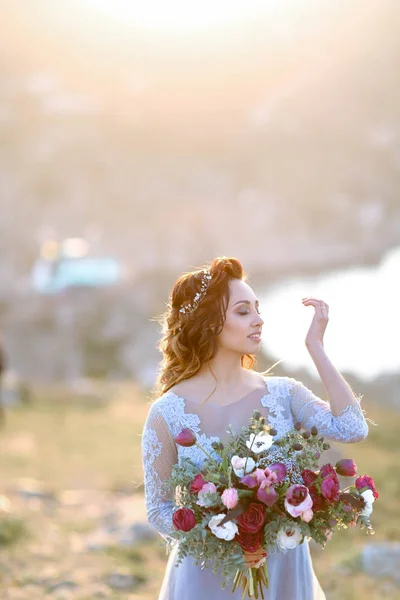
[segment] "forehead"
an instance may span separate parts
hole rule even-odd
[[[229,282],[230,295],[229,304],[230,305],[234,304],[239,301],[246,300],[253,302],[257,299],[255,294],[251,287],[245,282],[237,279],[234,279]]]

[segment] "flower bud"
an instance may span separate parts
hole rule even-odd
[[[335,466],[337,474],[343,476],[349,476],[351,477],[356,475],[357,471],[357,466],[355,462],[351,459],[342,459],[337,462]]]
[[[295,443],[293,446],[293,449],[297,451],[299,451],[303,449],[303,445],[299,443]]]
[[[316,451],[314,455],[315,458],[318,459],[319,459],[321,455],[319,451]]]
[[[301,422],[297,422],[294,424],[294,428],[298,431],[299,431],[302,429],[302,425]]]
[[[311,435],[312,434],[308,431],[305,431],[302,435],[303,438],[305,439],[309,439]]]
[[[277,430],[275,428],[271,428],[269,432],[270,435],[273,436],[277,435]]]
[[[320,442],[324,442],[324,438],[322,435],[319,439]]]
[[[322,448],[324,449],[322,450],[326,450],[330,449],[330,444],[325,442],[324,441]]]
[[[312,426],[311,430],[311,434],[314,436],[318,435],[318,430],[316,426]]]
[[[262,416],[261,415],[260,411],[256,410],[254,410],[252,415],[253,419],[258,419]]]
[[[219,442],[213,441],[215,442],[212,442],[211,446],[214,450],[218,450],[219,448]]]
[[[184,428],[178,435],[175,439],[175,443],[181,446],[186,447],[190,447],[194,445],[196,443],[197,439],[195,434],[192,430],[188,428]]]

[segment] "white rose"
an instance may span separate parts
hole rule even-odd
[[[286,527],[280,530],[277,535],[277,542],[280,547],[284,550],[289,549],[293,549],[302,541],[302,536],[301,532],[297,527],[293,526],[294,527]]]
[[[243,477],[245,473],[244,474],[245,464],[246,466],[246,473],[252,472],[254,468],[256,463],[251,457],[245,458],[240,457],[236,455],[231,458],[231,464],[234,470],[235,474],[239,477]]]
[[[273,442],[273,436],[266,434],[258,433],[256,436],[253,432],[250,436],[248,441],[246,441],[246,446],[253,452],[257,454],[267,450],[272,446]]]
[[[226,522],[224,525],[220,526],[220,522],[227,516],[223,513],[213,516],[208,524],[210,529],[215,536],[226,541],[232,540],[238,532],[238,528],[236,524],[231,521]]]
[[[363,492],[361,492],[361,495],[364,499],[366,504],[365,505],[364,509],[361,511],[360,516],[362,516],[369,517],[371,514],[373,510],[373,503],[375,500],[375,498],[372,490],[368,489]]]

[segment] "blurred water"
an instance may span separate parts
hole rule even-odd
[[[329,323],[325,335],[325,351],[339,370],[350,372],[366,380],[372,379],[379,375],[400,370],[399,336],[400,332],[400,245],[387,253],[377,267],[362,266],[323,274],[316,277],[301,277],[280,282],[264,293],[259,293],[262,315],[265,322],[263,330],[263,347],[276,359],[283,359],[281,367],[307,368],[314,376],[317,372],[303,341],[314,313],[313,307],[303,307],[302,297],[314,297],[324,300],[330,307]]]

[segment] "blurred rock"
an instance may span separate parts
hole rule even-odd
[[[400,542],[383,542],[381,543],[369,544],[364,547],[361,556],[362,568],[364,572],[373,577],[389,577],[394,580],[398,587],[400,584]]]
[[[139,579],[134,576],[126,574],[116,572],[112,573],[105,578],[105,581],[110,588],[117,590],[128,590],[135,587],[139,583]]]

